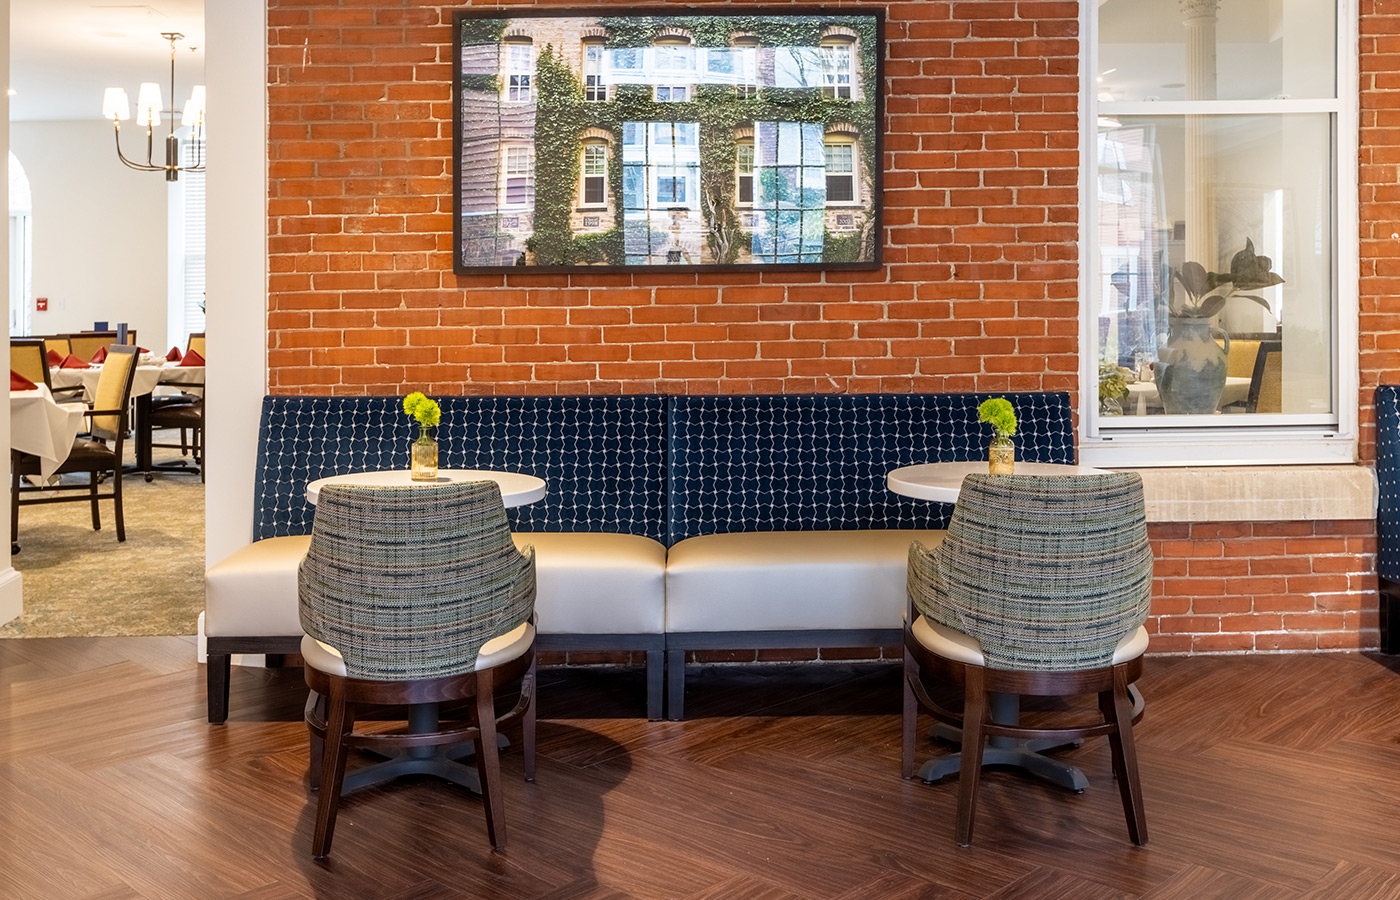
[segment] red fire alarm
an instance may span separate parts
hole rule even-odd
[[[36,300],[36,311],[47,311],[48,307],[48,297],[38,297]]]

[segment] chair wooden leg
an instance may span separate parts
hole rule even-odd
[[[528,704],[522,720],[522,748],[524,775],[526,782],[534,782],[536,774],[537,678],[537,661],[532,650],[532,658],[530,667],[525,676],[521,689],[528,692],[527,700]]]
[[[965,682],[958,806],[955,837],[959,846],[970,846],[985,742],[983,730],[987,709],[987,697],[984,685],[984,668],[968,664],[965,668]]]
[[[119,542],[125,542],[122,488],[122,466],[119,459],[114,468],[113,487],[114,509],[117,537]]]
[[[18,452],[12,451],[10,456],[12,476],[12,483],[11,488],[12,498],[10,522],[11,526],[12,553],[18,551],[18,512],[21,476],[19,471],[20,467]]]
[[[94,471],[89,473],[90,487],[90,502],[92,523],[94,530],[100,530],[101,526],[100,523],[98,501],[98,473]]]
[[[1109,736],[1114,772],[1119,788],[1130,837],[1134,844],[1143,845],[1148,839],[1132,724],[1132,701],[1128,693],[1128,686],[1124,666],[1115,666],[1113,672],[1113,689],[1099,695],[1100,708],[1104,716],[1114,727]]]
[[[474,742],[475,755],[486,818],[488,837],[493,847],[498,850],[503,849],[506,842],[506,831],[497,741],[496,718],[494,703],[494,681],[490,670],[477,673],[475,705],[478,735]]]
[[[333,677],[327,702],[325,751],[323,756],[312,850],[314,858],[321,859],[327,857],[331,845],[345,771],[348,747],[345,738],[353,728],[354,713],[345,697],[343,683]]]
[[[309,758],[308,779],[309,787],[312,792],[319,792],[325,752],[325,739],[308,728],[309,744]],[[309,721],[313,716],[325,723],[327,714],[325,697],[311,690],[305,705],[305,715]]]
[[[914,757],[917,727],[918,702],[914,693],[912,679],[919,678],[919,667],[909,650],[904,648],[903,681],[902,737],[901,746],[901,774],[904,779],[912,779],[914,772]]]

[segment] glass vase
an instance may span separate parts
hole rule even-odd
[[[1015,452],[1013,443],[1009,437],[999,436],[992,440],[989,446],[989,474],[998,475],[1009,475],[1014,473]]]
[[[429,435],[427,426],[420,426],[420,435],[411,445],[411,482],[432,482],[437,480],[438,468],[438,446],[436,441]]]

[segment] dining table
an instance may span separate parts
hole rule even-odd
[[[1088,785],[1088,780],[1078,768],[1044,755],[1045,751],[1064,746],[1064,742],[1056,740],[1020,740],[1002,737],[990,737],[984,750],[983,766],[1008,766],[1018,768],[1055,785],[1081,793]],[[892,492],[913,498],[945,503],[956,503],[964,480],[969,474],[989,472],[987,460],[928,463],[894,469],[887,474],[887,486]],[[1083,465],[1016,461],[1014,475],[1042,477],[1072,475],[1108,474],[1107,470]],[[1015,694],[988,693],[989,716],[994,723],[1014,725],[1019,722],[1020,698]],[[919,771],[919,777],[926,782],[934,782],[960,771],[961,752],[956,752],[928,760]],[[961,746],[961,729],[939,722],[932,728],[931,737],[957,746]],[[1141,710],[1142,699],[1135,686],[1129,686],[1134,702],[1134,717]]]
[[[472,469],[439,469],[436,479],[426,482],[413,482],[409,469],[374,470],[328,476],[308,482],[306,490],[307,502],[316,506],[321,489],[329,485],[345,485],[413,487],[472,481],[493,481],[500,487],[503,504],[508,509],[542,500],[547,491],[547,483],[537,476],[508,471]],[[341,795],[410,774],[428,774],[447,780],[479,795],[481,791],[479,777],[474,767],[462,764],[459,760],[471,755],[474,749],[471,741],[444,747],[410,748],[384,760],[346,773]],[[438,731],[439,703],[418,703],[408,708],[406,729],[410,733],[429,733]],[[499,747],[510,745],[505,735],[498,735]]]
[[[82,402],[64,403],[56,402],[47,386],[41,384],[30,390],[11,390],[10,444],[12,449],[39,457],[41,477],[47,480],[67,460],[77,434],[83,429],[86,407]]]

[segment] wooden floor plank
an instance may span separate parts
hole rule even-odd
[[[502,755],[509,841],[504,853],[490,850],[480,800],[459,788],[414,778],[346,798],[328,862],[308,857],[314,801],[306,786],[307,738],[300,712],[306,689],[297,669],[234,669],[233,713],[224,727],[204,722],[203,674],[185,638],[20,640],[0,641],[0,898],[34,900],[663,900],[1127,900],[1368,900],[1400,897],[1400,859],[1390,827],[1400,795],[1400,668],[1391,658],[1354,655],[1150,659],[1142,684],[1149,710],[1137,731],[1151,842],[1141,849],[1130,844],[1103,740],[1062,752],[1090,777],[1090,789],[1079,796],[994,769],[984,774],[973,846],[960,849],[952,839],[957,780],[931,785],[899,779],[899,670],[890,664],[694,668],[692,718],[682,723],[646,722],[637,706],[638,672],[546,670],[541,679],[538,780],[527,785],[514,746]],[[920,759],[951,750],[920,737]]]

